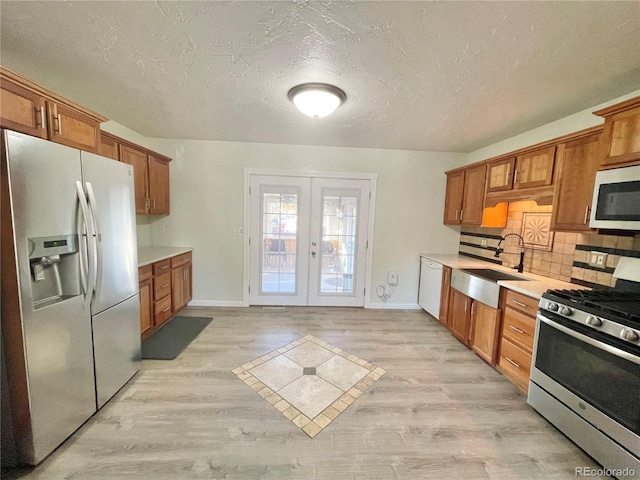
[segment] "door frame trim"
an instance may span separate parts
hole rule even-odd
[[[249,295],[250,275],[250,247],[249,242],[250,234],[250,209],[251,205],[249,191],[251,175],[258,175],[292,177],[325,178],[332,178],[356,180],[369,180],[371,196],[369,206],[368,223],[366,237],[368,247],[366,252],[365,271],[365,282],[364,308],[372,308],[371,299],[372,289],[371,285],[373,257],[373,242],[377,183],[378,173],[302,171],[293,171],[277,169],[243,167],[244,180],[243,237],[243,296],[242,305],[246,307],[250,305]]]

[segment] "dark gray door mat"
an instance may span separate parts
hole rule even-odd
[[[204,329],[214,319],[205,317],[179,317],[175,317],[160,329],[149,337],[142,341],[142,359],[171,360],[176,358]]]

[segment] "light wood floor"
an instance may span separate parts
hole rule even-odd
[[[574,467],[597,466],[593,461],[528,406],[525,398],[514,386],[446,332],[435,320],[422,311],[407,311],[293,307],[282,310],[256,308],[188,308],[184,315],[213,316],[214,320],[187,350],[175,361],[144,361],[142,371],[108,404],[39,467],[7,478],[95,480],[100,479],[170,480],[183,479],[302,479],[467,479],[521,480],[526,479],[574,479]],[[313,440],[229,371],[233,368],[309,333],[384,368],[388,373]]]

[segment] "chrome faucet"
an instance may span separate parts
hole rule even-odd
[[[500,240],[497,247],[495,252],[494,257],[498,258],[500,254],[505,250],[499,247],[505,239],[509,236],[517,236],[520,240],[519,245],[521,249],[520,254],[520,261],[518,265],[512,268],[515,269],[520,273],[522,273],[524,268],[524,238],[520,234],[514,233],[508,233],[505,235],[500,237]]]

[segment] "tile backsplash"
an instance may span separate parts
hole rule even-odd
[[[612,275],[620,256],[640,257],[640,234],[632,236],[605,235],[594,233],[579,233],[555,232],[552,246],[550,251],[531,248],[525,248],[524,271],[552,278],[587,286],[615,286],[615,281]],[[521,234],[524,212],[551,212],[551,206],[539,206],[534,202],[514,202],[509,205],[506,228],[500,229],[471,226],[462,228],[459,250],[460,254],[474,257],[508,266],[516,266],[519,262],[519,238],[515,236],[507,237],[500,247],[505,249],[498,259],[494,256],[500,237],[508,233],[516,233]],[[588,265],[591,250],[607,254],[605,269]]]

